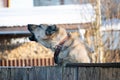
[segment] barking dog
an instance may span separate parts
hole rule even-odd
[[[75,36],[76,35],[67,33],[65,29],[60,27],[58,27],[55,25],[50,25],[42,24],[40,25],[28,24],[28,29],[31,33],[33,35],[29,38],[31,41],[35,41],[37,42],[48,48],[50,48],[53,52],[54,50],[54,57],[55,63],[61,65],[65,65],[67,63],[90,63],[90,58],[89,53],[90,53],[88,49],[85,44],[81,41],[80,41],[79,37],[75,37]]]

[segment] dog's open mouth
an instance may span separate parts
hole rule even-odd
[[[38,42],[37,39],[36,39],[34,34],[32,34],[29,38],[30,41],[33,41]]]

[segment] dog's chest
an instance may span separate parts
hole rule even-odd
[[[59,54],[58,57],[60,58],[64,58],[68,56],[69,56],[70,49],[69,48],[67,49],[62,49]]]

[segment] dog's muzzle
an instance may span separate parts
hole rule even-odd
[[[36,25],[32,24],[28,24],[27,27],[31,34],[31,36],[29,38],[30,41],[36,41],[37,43],[37,38],[36,40],[35,36],[32,31],[36,28],[34,27],[38,27]]]
[[[32,31],[32,27],[33,25],[32,24],[28,24],[27,27],[30,32]]]

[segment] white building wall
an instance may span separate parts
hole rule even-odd
[[[33,7],[33,0],[10,0],[10,8],[26,8],[27,7],[28,8]]]
[[[0,8],[3,8],[4,6],[3,0],[0,0]]]

